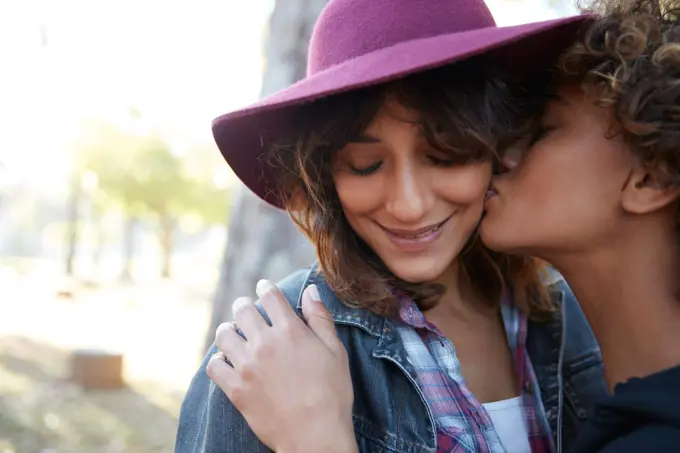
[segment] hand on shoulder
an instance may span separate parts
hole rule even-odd
[[[280,290],[270,282],[263,280],[258,283],[257,291],[260,303],[272,324],[267,323],[252,300],[248,298],[239,298],[233,303],[234,323],[222,323],[217,329],[215,343],[220,352],[212,356],[206,370],[209,377],[227,396],[242,414],[255,434],[270,448],[279,453],[290,453],[306,451],[320,451],[350,453],[357,451],[352,422],[353,391],[346,349],[337,336],[332,318],[321,301],[316,286],[312,285],[306,288],[302,297],[303,320],[298,317]]]

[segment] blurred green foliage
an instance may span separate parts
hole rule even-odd
[[[187,219],[201,227],[224,223],[230,209],[229,175],[227,166],[214,145],[196,144],[181,152],[172,148],[159,132],[139,127],[140,118],[139,112],[131,112],[129,124],[119,124],[98,118],[84,120],[78,139],[73,146],[72,196],[76,201],[85,191],[99,213],[109,209],[121,209],[127,218],[138,220],[157,227],[159,242],[165,256],[163,274],[169,277],[169,266],[173,248],[173,233],[178,225]],[[73,223],[78,222],[74,214]]]

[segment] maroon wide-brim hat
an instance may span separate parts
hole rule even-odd
[[[502,65],[514,71],[527,72],[549,65],[574,40],[579,29],[591,16],[578,16],[508,27],[498,27],[483,0],[330,0],[315,25],[309,48],[307,74],[304,79],[248,107],[219,117],[213,121],[213,134],[220,151],[235,173],[248,188],[271,205],[283,207],[278,194],[274,173],[262,158],[270,144],[284,131],[294,129],[292,110],[303,104],[328,96],[397,79],[415,73],[462,61],[470,57],[488,53]]]

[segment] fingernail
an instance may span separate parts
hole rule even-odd
[[[307,291],[311,299],[316,302],[321,302],[321,300],[318,289],[316,285],[313,284],[307,287]]]
[[[232,307],[232,311],[233,315],[237,315],[235,314],[244,307],[252,303],[251,299],[247,297],[239,297],[233,302]]]
[[[261,297],[267,292],[274,288],[274,285],[269,281],[265,279],[264,279],[257,281],[256,289],[256,293],[258,297]]]

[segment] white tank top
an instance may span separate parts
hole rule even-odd
[[[502,445],[507,453],[531,453],[531,450],[528,438],[528,432],[525,421],[521,396],[514,398],[483,404],[492,421],[493,425]]]

